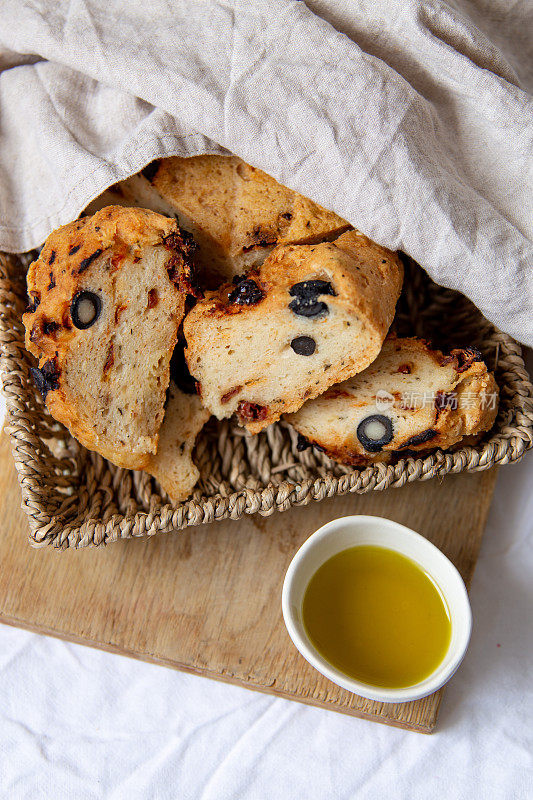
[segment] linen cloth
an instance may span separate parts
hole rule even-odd
[[[531,676],[533,641],[531,627],[533,552],[533,458],[527,456],[520,464],[502,467],[470,594],[474,623],[471,643],[464,662],[446,689],[436,733],[426,736],[316,708],[0,625],[0,798],[7,800],[341,800],[530,800],[533,781],[533,690]],[[357,497],[353,498],[353,512],[357,514]]]
[[[122,0],[2,0],[0,12],[0,248],[18,252],[39,245],[53,228],[74,218],[88,202],[110,184],[139,170],[154,157],[232,152],[342,216],[379,243],[409,253],[441,284],[464,291],[491,321],[525,343],[533,344],[532,194],[533,110],[532,5],[528,0],[365,0],[310,0],[225,0],[215,1]]]

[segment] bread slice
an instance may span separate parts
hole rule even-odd
[[[175,157],[154,162],[141,173],[114,186],[100,199],[93,201],[88,210],[93,212],[102,201],[150,208],[159,213],[177,216],[180,226],[191,233],[199,246],[198,257],[203,285],[213,288],[250,268],[259,266],[276,245],[292,243],[314,243],[337,237],[351,227],[345,220],[279,183],[261,170],[253,168],[235,156],[207,155],[187,158]]]
[[[200,472],[194,463],[192,456],[197,436],[211,415],[202,405],[198,395],[185,393],[171,380],[169,388],[164,420],[160,430],[157,453],[151,457],[146,469],[159,483],[175,505],[189,497],[200,476]]]
[[[496,417],[498,389],[493,375],[489,373],[480,353],[475,348],[455,349],[446,358],[440,351],[431,349],[423,340],[391,337],[386,341],[378,358],[363,372],[329,389],[321,396],[307,403],[297,412],[284,417],[299,432],[301,449],[310,444],[316,445],[331,458],[345,464],[359,466],[378,461],[389,461],[393,455],[400,456],[436,448],[446,449],[460,442],[463,437],[476,435],[491,428]]]
[[[157,447],[159,428],[163,419],[165,396],[169,381],[169,364],[190,285],[190,269],[194,243],[180,232],[175,221],[142,209],[107,207],[95,214],[62,227],[49,236],[37,260],[31,264],[27,277],[30,305],[23,317],[27,349],[39,359],[39,368],[32,371],[52,416],[67,426],[74,437],[90,450],[95,450],[118,466],[139,469],[146,466]]]
[[[397,255],[375,244],[356,231],[349,231],[333,242],[314,245],[282,246],[275,249],[260,268],[206,296],[184,319],[184,330],[187,346],[185,353],[190,372],[198,382],[203,404],[220,420],[234,412],[250,432],[255,433],[277,420],[283,414],[295,411],[308,399],[316,397],[332,385],[361,371],[377,357],[393,317],[395,306],[401,287],[403,271]]]

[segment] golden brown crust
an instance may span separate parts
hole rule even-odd
[[[289,245],[277,247],[260,268],[247,273],[247,282],[254,281],[262,297],[252,304],[240,304],[230,301],[236,288],[234,283],[226,284],[216,291],[207,293],[184,320],[184,330],[188,345],[186,356],[190,371],[199,382],[199,391],[207,407],[218,417],[229,416],[234,409],[240,421],[252,433],[256,433],[278,420],[281,414],[297,410],[306,399],[316,397],[333,383],[343,380],[363,369],[376,358],[392,320],[403,277],[403,267],[397,255],[378,246],[356,231],[349,231],[332,243],[326,242],[314,245]],[[282,360],[291,339],[299,333],[315,336],[318,352],[323,353],[324,363],[301,362],[301,369],[311,369],[304,385],[282,390],[275,385],[275,351]],[[335,291],[325,297],[330,314],[322,319],[312,320],[297,316],[290,310],[293,286],[310,279],[330,282]],[[346,320],[344,334],[349,340],[350,348],[328,363],[329,346],[324,338],[341,317]],[[232,337],[243,338],[243,344],[255,338],[255,348],[246,363],[237,363]],[[220,380],[227,381],[222,368],[232,363],[231,376],[246,374],[245,387],[238,376],[231,385],[221,385],[218,400],[216,384]],[[221,348],[221,355],[213,365],[211,351],[215,346]],[[252,367],[250,362],[256,359],[258,363]]]
[[[318,242],[338,235],[351,228],[348,222],[294,191],[278,183],[274,178],[233,156],[206,155],[186,158],[174,157],[158,161],[145,175],[166,203],[174,209],[183,224],[187,227],[186,219],[192,221],[194,228],[193,233],[200,246],[200,257],[208,273],[214,273],[215,284],[242,271],[244,260],[255,252],[267,254],[275,245]]]
[[[260,277],[284,288],[289,286],[287,271],[290,266],[290,281],[295,275],[297,280],[305,279],[309,270],[309,255],[315,252],[322,261],[325,272],[335,263],[335,280],[338,293],[346,308],[358,310],[363,318],[369,321],[370,326],[382,341],[391,324],[403,280],[403,265],[397,254],[375,243],[358,231],[352,230],[343,234],[333,242],[302,246],[291,245],[276,249],[268,261],[268,270],[261,270]],[[373,291],[368,291],[369,286],[373,286]],[[337,269],[337,262],[342,267]]]
[[[29,310],[22,316],[26,331],[25,347],[38,358],[54,356],[60,342],[63,347],[76,335],[70,321],[70,305],[73,297],[80,287],[80,277],[96,259],[110,251],[111,269],[120,269],[121,259],[133,250],[160,243],[163,238],[178,231],[176,221],[143,209],[110,206],[103,209],[91,217],[82,218],[59,228],[48,237],[37,260],[30,265],[27,276]]]
[[[476,436],[490,429],[496,417],[498,388],[493,375],[489,373],[480,353],[474,348],[457,348],[445,357],[441,351],[430,349],[426,341],[414,338],[401,339],[391,335],[387,340],[380,356],[366,371],[343,383],[332,387],[313,403],[306,404],[298,413],[285,417],[301,435],[300,446],[313,445],[337,462],[358,467],[378,462],[386,463],[414,454],[422,454],[438,448],[447,449],[457,444],[466,436]],[[371,414],[378,413],[376,389],[387,392],[391,403],[390,411],[382,411],[386,415],[396,413],[407,421],[404,435],[398,439],[397,435],[377,453],[366,452],[354,433],[362,411]],[[425,365],[420,375],[419,400],[413,400],[413,408],[405,407],[405,396],[398,390],[405,376],[416,373],[422,358],[431,365],[435,385],[443,387],[430,392],[429,404],[419,405],[424,392],[424,373],[429,368]],[[400,382],[385,367],[380,375],[382,355],[388,357],[393,353],[401,354],[397,364]],[[337,412],[344,421],[340,426],[333,423]],[[315,407],[314,419],[309,415]]]
[[[171,305],[175,320],[170,327],[176,329],[184,313],[185,297],[190,281],[190,242],[182,242],[176,221],[143,209],[116,207],[106,207],[91,217],[86,217],[59,228],[49,236],[37,260],[31,264],[27,276],[29,307],[23,318],[26,331],[26,347],[39,361],[40,372],[36,372],[36,378],[45,397],[47,406],[53,417],[67,426],[75,438],[88,448],[96,451],[119,466],[137,469],[145,467],[150,459],[150,445],[146,444],[145,453],[121,447],[99,435],[85,414],[75,390],[63,377],[85,335],[73,323],[70,309],[78,291],[86,289],[88,279],[96,281],[98,274],[116,277],[133,263],[138,263],[148,248],[162,246],[169,252],[166,264],[168,282],[164,286],[165,297]],[[94,377],[101,384],[99,402],[105,405],[105,382],[115,358],[112,339],[104,356],[103,376]],[[118,325],[125,306],[115,309],[114,323]],[[175,338],[169,345],[171,353]],[[153,295],[150,305],[156,305]],[[168,365],[161,368],[168,373]]]
[[[257,314],[258,319],[267,315],[286,294],[294,284],[307,279],[309,275],[329,277],[330,270],[334,270],[336,288],[340,303],[347,308],[360,310],[363,316],[369,319],[380,335],[384,335],[389,328],[403,280],[403,266],[397,254],[379,246],[357,231],[352,230],[342,235],[332,243],[326,242],[313,245],[289,245],[277,247],[260,268],[248,271],[245,278],[255,280],[265,297],[253,306],[232,304],[227,298],[235,289],[235,283],[226,283],[217,290],[206,292],[203,299],[188,315],[186,321],[187,330],[192,333],[195,320],[207,315],[213,318],[242,314]],[[381,292],[369,293],[367,288],[371,281],[380,285]]]

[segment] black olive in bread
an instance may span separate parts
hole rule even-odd
[[[379,461],[387,462],[396,457],[435,448],[448,449],[466,436],[476,435],[491,428],[497,413],[497,387],[493,375],[489,373],[480,353],[475,348],[455,349],[446,357],[440,351],[431,349],[422,339],[389,337],[375,361],[361,373],[329,389],[319,397],[304,404],[299,411],[284,418],[298,431],[300,450],[313,443],[335,461],[356,466]]]
[[[107,207],[92,216],[84,217],[57,230],[49,236],[37,260],[30,265],[27,280],[30,304],[23,318],[26,329],[26,347],[39,361],[39,367],[33,369],[34,378],[53,417],[67,426],[75,438],[119,466],[138,469],[145,467],[157,449],[159,427],[163,419],[165,395],[169,382],[169,364],[190,285],[190,267],[194,244],[187,233],[182,235],[175,221],[143,209]]]
[[[190,372],[198,382],[203,404],[220,419],[236,413],[240,423],[254,434],[279,419],[282,414],[297,410],[307,399],[316,397],[332,385],[364,369],[377,357],[392,320],[403,277],[402,267],[397,255],[375,244],[356,231],[349,231],[334,241],[313,245],[291,245],[276,248],[260,268],[205,296],[184,319],[184,332],[188,347],[185,352]]]

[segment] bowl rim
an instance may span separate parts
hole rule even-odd
[[[366,515],[350,515],[331,520],[311,534],[293,556],[285,575],[282,592],[282,612],[287,631],[293,643],[302,655],[317,671],[342,688],[371,700],[392,703],[407,702],[423,698],[441,688],[455,673],[464,657],[469,644],[472,628],[472,612],[465,584],[457,568],[438,547],[419,533],[410,528],[385,517]],[[425,570],[433,580],[446,602],[451,617],[452,633],[448,650],[438,666],[422,681],[407,687],[392,688],[380,687],[362,682],[348,676],[325,659],[313,645],[298,619],[299,609],[295,609],[293,596],[295,581],[308,561],[309,556],[323,540],[337,536],[352,525],[355,534],[365,526],[364,538],[370,540],[359,543],[387,547],[411,559]],[[301,592],[300,605],[310,580],[320,566],[337,553],[358,544],[354,542],[327,553],[312,570],[305,583],[305,587]],[[393,530],[398,539],[398,543],[383,545],[375,531]],[[442,586],[442,576],[445,572],[454,585],[454,597],[453,610],[449,592]],[[423,561],[427,554],[433,559],[431,568]],[[454,627],[459,634],[454,638]]]

